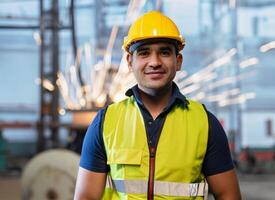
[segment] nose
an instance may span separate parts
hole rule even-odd
[[[155,52],[151,54],[149,66],[153,68],[157,68],[161,66],[161,60],[159,56],[159,55]]]

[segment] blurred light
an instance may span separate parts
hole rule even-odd
[[[211,71],[216,68],[220,67],[228,63],[229,61],[230,63],[231,57],[232,57],[237,53],[237,49],[235,48],[233,48],[231,49],[221,57],[216,60],[203,69],[205,71]]]
[[[205,95],[206,96],[204,92],[200,92],[193,97],[191,98],[194,100],[198,101],[203,99],[204,97],[205,99]]]
[[[274,48],[275,48],[275,41],[273,41],[268,43],[267,43],[263,45],[260,47],[260,51],[263,52],[263,53],[268,51]]]
[[[90,65],[91,63],[91,47],[90,43],[86,43],[84,46],[84,53],[87,65]]]
[[[44,79],[43,82],[43,87],[48,90],[50,91],[54,91],[55,88],[54,85],[51,83],[52,82],[47,79]]]
[[[207,70],[204,70],[200,71],[194,74],[186,79],[185,79],[181,81],[177,77],[178,82],[178,86],[180,89],[184,89],[185,87],[186,86],[190,84],[201,83],[202,81],[206,82],[214,79],[218,76],[217,75],[216,73],[212,73],[211,71]]]
[[[236,95],[240,93],[240,89],[238,88],[237,88],[227,91],[224,92],[224,95]]]
[[[227,55],[231,57],[237,53],[237,49],[235,48],[230,49],[227,54]]]
[[[239,63],[240,68],[245,68],[250,66],[255,65],[259,63],[259,59],[255,57],[251,58],[250,58],[241,62],[240,61],[240,65]]]
[[[237,53],[237,49],[235,48],[233,48],[229,50],[225,55],[218,59],[216,61],[209,65],[209,67],[217,68],[228,63],[229,61],[230,63],[231,57],[232,57]]]
[[[67,108],[71,110],[78,110],[82,108],[77,104],[73,103],[72,103],[71,103],[67,105]]]
[[[125,19],[125,24],[126,26],[129,25],[135,20],[139,17],[146,2],[146,0],[130,0],[129,4],[128,5],[127,11]]]
[[[58,78],[56,82],[57,85],[63,98],[65,103],[67,107],[67,108],[72,109],[76,108],[73,106],[75,106],[71,99],[69,95],[69,87],[67,82],[63,74],[61,73],[63,72],[58,72],[58,75],[57,73]]]
[[[71,81],[75,86],[79,84],[77,79],[77,75],[76,66],[75,65],[71,65],[69,69],[70,79]]]
[[[181,91],[183,94],[188,94],[193,92],[199,89],[200,89],[200,85],[198,84],[195,84],[191,85],[187,87],[186,86],[183,90],[182,88]]]
[[[215,95],[209,96],[208,95],[207,100],[210,102],[214,102],[223,100],[227,98],[229,97],[227,96],[232,96],[236,95],[240,93],[240,89],[239,88],[235,88],[235,89],[228,90]]]
[[[61,108],[60,110],[59,108],[59,114],[61,115],[65,115],[66,113],[65,109]]]
[[[49,79],[44,79],[43,82],[43,87],[49,91],[53,91],[55,87],[51,82],[52,81],[47,80]],[[36,84],[40,85],[41,83],[41,79],[39,78],[38,77],[35,81]]]
[[[229,6],[231,9],[235,9],[236,7],[236,0],[229,0]]]
[[[182,82],[187,75],[187,72],[185,71],[180,71],[178,72],[177,72],[175,77],[174,80],[178,85],[179,87],[179,83]]]
[[[119,28],[118,26],[113,26],[112,29],[109,39],[107,46],[107,47],[104,57],[104,67],[108,69],[111,67],[112,52],[113,48],[117,35]]]
[[[183,78],[187,76],[188,75],[186,71],[182,70],[183,71],[179,71],[176,75],[176,79],[178,80]]]
[[[250,93],[246,93],[242,95],[244,95],[246,99],[252,99],[256,97],[256,94],[252,92]]]
[[[34,32],[33,35],[33,37],[37,45],[41,45],[42,42],[41,37],[39,32]]]
[[[222,86],[233,83],[238,79],[235,77],[228,77],[226,78],[225,78],[221,80],[217,81],[213,83],[210,83],[208,86],[209,89],[212,89]]]
[[[111,99],[115,102],[118,102],[124,99],[125,99],[125,94],[122,92],[118,93],[116,93],[114,97]]]
[[[96,100],[96,106],[99,107],[103,107],[105,105],[106,99],[106,94],[104,93],[100,95]]]
[[[208,74],[201,79],[201,81],[207,82],[212,80],[216,78],[217,78],[218,74],[217,76],[217,73],[210,73]]]
[[[237,49],[236,48],[232,48],[221,57],[216,60],[212,63],[206,66],[206,67],[192,75],[187,78],[183,80],[178,82],[178,85],[180,89],[184,88],[187,85],[194,83],[201,82],[202,80],[207,81],[209,81],[216,78],[217,76],[214,72],[214,75],[212,72],[213,70],[222,66],[226,64],[231,61],[231,57],[235,55],[237,53]],[[212,75],[209,75],[210,74]]]
[[[84,98],[80,98],[79,102],[82,107],[84,107],[86,104],[86,102]]]
[[[248,99],[252,99],[256,97],[256,94],[254,93],[245,93],[243,94],[242,94],[234,98],[228,99],[226,99],[219,101],[218,105],[222,107],[229,106],[227,105],[240,104],[245,103]]]
[[[57,77],[58,77],[57,81],[57,85],[60,87],[61,93],[65,94],[67,96],[69,92],[68,85],[66,80],[64,76],[61,72],[58,72]]]

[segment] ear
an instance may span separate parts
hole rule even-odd
[[[133,55],[129,53],[127,53],[126,58],[129,70],[132,71],[132,61],[133,57],[132,59]]]
[[[181,70],[182,62],[183,62],[183,58],[182,54],[179,53],[176,58],[176,70],[179,71]]]

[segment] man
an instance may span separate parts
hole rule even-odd
[[[75,200],[104,199],[206,199],[209,185],[216,199],[225,200],[241,200],[238,183],[232,162],[225,133],[218,121],[211,113],[207,112],[201,104],[187,99],[182,95],[173,80],[177,71],[181,69],[182,59],[180,52],[183,48],[185,43],[176,26],[169,18],[156,11],[152,11],[140,17],[130,28],[128,35],[124,42],[123,48],[127,53],[127,60],[129,68],[133,73],[138,84],[126,92],[128,98],[118,103],[113,104],[100,111],[89,128],[84,141],[76,187]]]

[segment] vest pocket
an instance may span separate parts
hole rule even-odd
[[[114,149],[110,151],[109,150],[107,157],[107,164],[110,165],[110,172],[113,180],[114,179],[131,179],[131,177],[140,177],[140,178],[145,176],[144,166],[142,164],[142,157],[143,151],[139,149]]]

